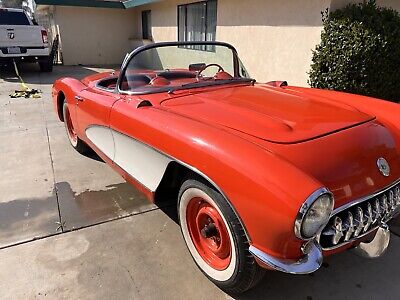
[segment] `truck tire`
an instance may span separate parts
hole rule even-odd
[[[53,68],[53,61],[52,56],[49,56],[44,59],[39,61],[40,71],[43,72],[52,72]]]

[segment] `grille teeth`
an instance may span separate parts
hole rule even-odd
[[[382,192],[374,195],[361,202],[357,202],[356,205],[350,205],[345,208],[336,210],[325,228],[322,232],[319,239],[322,248],[327,250],[336,248],[348,242],[351,242],[377,228],[382,223],[386,223],[400,212],[400,182]]]
[[[396,187],[394,194],[395,199],[396,203],[396,205],[400,205],[400,188],[398,187]]]
[[[334,223],[333,227],[334,233],[332,239],[332,243],[335,245],[337,245],[342,237],[343,237],[343,233],[342,222],[341,218],[337,217],[336,217],[334,221]]]
[[[387,200],[387,196],[385,194],[383,197],[382,195],[381,202],[381,210],[383,213],[383,215],[387,214],[389,212],[389,208]]]
[[[374,223],[380,219],[381,217],[381,213],[380,204],[378,199],[376,199],[374,203]]]
[[[360,234],[363,230],[365,225],[364,222],[364,214],[362,209],[360,208],[362,207],[357,207],[356,212],[356,219],[355,217],[356,225],[356,229],[354,233],[355,238],[356,237],[360,235]]]
[[[353,234],[355,230],[354,227],[354,219],[353,215],[349,210],[348,215],[348,217],[346,223],[345,223],[347,228],[348,228],[346,233],[345,236],[345,241],[349,241]]]
[[[389,201],[388,203],[391,211],[394,211],[396,208],[396,203],[394,199],[394,195],[393,191],[390,191],[389,194]]]
[[[367,213],[365,214],[366,220],[366,222],[364,228],[364,232],[367,232],[370,226],[372,225],[373,221],[373,214],[372,207],[370,203],[368,203],[367,208]]]

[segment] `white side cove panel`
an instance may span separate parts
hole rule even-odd
[[[114,130],[101,126],[92,126],[85,131],[88,137],[100,150],[116,164],[131,176],[150,190],[154,192],[160,183],[168,165],[173,160],[167,156],[135,139]]]
[[[111,130],[110,128],[103,126],[91,126],[86,129],[86,135],[92,143],[103,152],[106,156],[112,160],[113,160],[115,152],[114,146],[114,142]]]
[[[160,183],[168,165],[173,160],[154,149],[136,140],[116,131],[112,131],[115,144],[115,155],[114,162],[118,165],[134,178],[145,186],[150,190],[154,192]]]

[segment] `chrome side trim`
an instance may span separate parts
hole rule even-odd
[[[353,206],[365,201],[371,198],[373,198],[391,189],[400,182],[400,178],[393,183],[386,187],[374,193],[358,199],[352,201],[344,205],[337,208],[333,211],[332,215],[334,215]]]
[[[267,266],[279,271],[292,274],[307,274],[312,273],[319,269],[323,262],[323,258],[322,251],[318,244],[315,240],[310,240],[303,248],[304,256],[298,260],[284,259],[276,258],[261,251],[254,246],[250,246],[249,250],[252,255]]]
[[[329,194],[334,202],[333,194],[327,189],[327,188],[323,187],[317,190],[310,195],[305,201],[302,205],[296,217],[294,229],[296,237],[305,241],[313,239],[315,237],[307,238],[302,236],[301,231],[301,226],[304,218],[307,213],[307,212],[314,202],[321,196],[325,194]],[[324,225],[321,229],[322,232],[322,230],[325,226]]]

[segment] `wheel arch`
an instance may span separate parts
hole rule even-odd
[[[154,200],[156,204],[162,203],[168,200],[168,198],[178,200],[178,196],[180,188],[184,181],[188,179],[194,179],[199,181],[203,183],[216,191],[221,194],[235,213],[243,228],[248,242],[251,243],[251,240],[245,225],[243,221],[235,208],[232,203],[228,198],[221,188],[210,178],[208,176],[197,169],[185,163],[176,160],[172,160],[168,165],[164,173],[160,183],[154,193]]]
[[[52,95],[54,107],[59,118],[63,123],[63,103],[65,99],[70,104],[74,104],[73,100],[75,95],[87,87],[80,81],[74,78],[65,77],[59,79],[54,82],[52,90]]]
[[[64,92],[61,90],[59,90],[57,96],[57,113],[60,120],[60,121],[64,122],[63,111],[63,104],[66,98]]]

